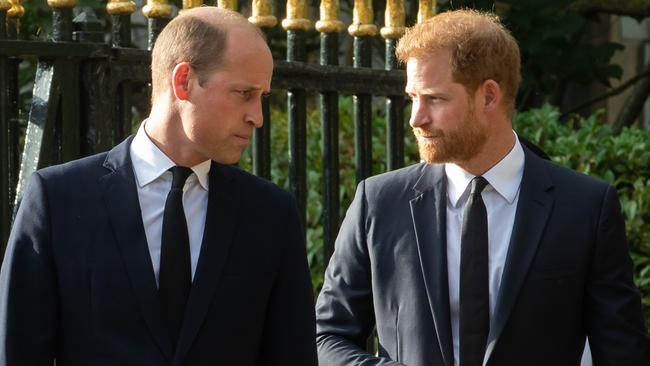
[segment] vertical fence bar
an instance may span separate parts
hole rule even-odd
[[[166,0],[147,0],[147,4],[142,9],[143,14],[148,20],[148,50],[152,50],[155,43],[156,38],[167,23],[172,11],[171,7]],[[203,2],[200,0],[198,1],[198,5],[196,0],[183,0],[183,9],[198,6]]]
[[[322,185],[323,197],[323,263],[326,268],[333,251],[335,241],[339,226],[339,159],[338,136],[339,130],[338,95],[337,91],[321,91],[320,97],[322,144],[323,180]],[[338,34],[343,28],[343,23],[338,19],[339,13],[339,0],[322,0],[320,6],[320,19],[316,24],[316,30],[321,33],[320,38],[320,65],[338,65]]]
[[[387,152],[387,170],[393,170],[402,167],[404,163],[404,99],[403,95],[387,96],[386,105]],[[392,70],[398,68],[398,64],[395,54],[395,49],[397,41],[405,32],[405,23],[404,0],[388,0],[385,13],[385,26],[381,30],[381,34],[385,41],[385,70]]]
[[[8,0],[11,6],[7,12],[7,39],[11,40],[15,40],[19,38],[19,33],[20,19],[24,14],[24,8],[21,4],[21,0]]]
[[[0,262],[2,261],[4,250],[8,237],[10,229],[11,207],[11,191],[12,183],[10,179],[10,163],[11,150],[9,132],[9,117],[8,82],[9,70],[7,57],[0,55],[0,150],[0,254]],[[11,4],[6,0],[0,0],[0,40],[5,40],[7,35],[7,11],[11,8]]]
[[[417,19],[418,23],[421,23],[425,21],[429,18],[434,16],[436,13],[436,0],[419,0],[419,5]]]
[[[371,108],[372,96],[366,93],[354,94],[355,149],[356,177],[357,183],[371,175],[372,171],[372,146],[371,142],[372,132],[371,126],[372,110]],[[377,27],[374,23],[374,14],[371,0],[355,0],[353,14],[353,23],[348,29],[349,34],[354,37],[354,68],[371,67],[372,55],[372,38],[378,34]]]
[[[254,130],[252,151],[253,161],[253,173],[268,180],[271,180],[271,140],[270,133],[271,129],[270,106],[270,99],[268,95],[265,95],[262,100],[263,122],[263,126]],[[248,20],[253,24],[261,28],[263,32],[267,35],[267,41],[270,47],[271,40],[268,34],[271,28],[277,25],[277,19],[273,14],[273,6],[271,0],[253,0],[252,16]]]
[[[52,37],[55,42],[59,41],[62,42],[68,42],[72,41],[72,10],[77,4],[79,0],[48,0],[48,4],[52,9],[53,36]]]
[[[132,1],[128,0],[109,0],[106,9],[108,14],[110,14],[112,19],[112,47],[119,48],[126,48],[132,46],[131,33],[131,14],[135,12],[136,8],[136,4]],[[116,85],[112,83],[116,93],[114,113],[115,129],[115,144],[122,140],[127,136],[131,134],[132,126],[132,114],[131,110],[132,104],[132,83],[126,80],[116,79]],[[119,76],[112,73],[112,77]]]
[[[109,84],[108,70],[109,60],[101,58],[87,59],[80,65],[80,87],[81,91],[80,108],[81,121],[80,126],[80,155],[85,156],[108,150],[112,147],[113,125],[113,117],[111,113],[114,105],[109,97]],[[89,43],[104,43],[104,33],[102,25],[91,8],[86,8],[73,19],[73,41]]]
[[[54,103],[60,103],[60,113],[57,118],[54,136],[55,140],[54,144],[55,156],[50,163],[58,163],[72,160],[80,157],[80,92],[79,60],[75,58],[60,58],[55,61],[55,72],[59,74],[61,91],[59,100],[53,100]],[[53,41],[58,42],[71,42],[73,31],[72,13],[79,0],[48,0],[48,5],[52,7],[53,17]]]
[[[5,108],[7,138],[8,144],[5,148],[7,152],[8,175],[6,177],[9,193],[9,210],[8,227],[6,233],[7,238],[3,238],[3,247],[8,238],[14,209],[14,201],[16,197],[16,187],[20,170],[18,144],[20,134],[19,127],[19,121],[21,117],[20,102],[20,92],[18,76],[18,68],[22,59],[15,57],[8,57],[5,62],[6,102]],[[20,20],[25,13],[25,8],[21,5],[20,0],[8,0],[12,7],[7,11],[6,26],[6,35],[7,39],[19,39],[20,35]]]
[[[290,170],[289,174],[290,188],[296,198],[303,226],[306,222],[306,198],[307,194],[306,177],[306,90],[297,88],[288,90],[289,150]],[[306,0],[288,0],[287,5],[287,18],[282,21],[282,26],[287,32],[287,61],[292,62],[297,61],[302,62],[306,61],[305,38],[305,31],[311,27],[311,21],[306,18]]]

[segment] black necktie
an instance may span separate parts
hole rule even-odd
[[[461,236],[460,292],[459,304],[460,308],[459,316],[460,358],[460,366],[471,366],[482,365],[486,347],[490,321],[489,314],[488,259],[488,229],[486,208],[482,199],[481,193],[488,183],[483,177],[477,176],[471,182],[470,196],[465,207]]]
[[[183,208],[183,187],[187,178],[192,172],[190,168],[176,166],[170,169],[173,174],[172,185],[167,197],[164,210],[162,236],[159,281],[159,288],[163,312],[174,343],[177,341],[183,321],[185,308],[191,285],[191,269],[189,239],[186,219]]]

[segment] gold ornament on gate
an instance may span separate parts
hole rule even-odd
[[[418,23],[421,23],[432,17],[436,14],[436,0],[419,0],[419,9],[417,19]]]
[[[24,14],[24,7],[21,5],[20,0],[9,0],[10,7],[7,11],[7,16],[11,18],[19,18],[23,16]]]
[[[344,26],[342,22],[338,19],[339,15],[339,0],[322,0],[320,4],[320,20],[316,22],[315,26],[317,31],[322,33],[335,32],[340,32]]]
[[[182,3],[182,9],[185,10],[193,8],[202,6],[203,4],[203,0],[183,0]]]
[[[172,7],[168,4],[167,0],[147,0],[147,4],[142,8],[142,12],[145,17],[155,19],[162,18],[166,18],[170,17],[172,13]]]
[[[310,20],[306,18],[307,11],[307,7],[306,0],[287,0],[287,17],[282,22],[282,27],[286,30],[307,30],[311,28],[312,24]]]
[[[220,8],[226,9],[234,11],[237,11],[237,0],[218,0],[217,2],[217,6]]]
[[[374,23],[374,17],[373,13],[372,0],[355,0],[353,14],[353,24],[348,27],[348,33],[353,36],[375,36],[378,32],[377,27]]]
[[[273,14],[273,4],[271,0],[253,0],[252,7],[252,16],[248,18],[249,22],[261,28],[267,28],[275,26],[277,23],[277,18]]]
[[[78,0],[48,0],[47,3],[49,7],[53,8],[57,8],[61,9],[66,8],[73,8],[78,4]]]
[[[385,26],[381,30],[382,37],[386,39],[398,39],[403,35],[406,29],[405,23],[404,0],[388,0],[385,12]]]
[[[106,6],[106,10],[108,14],[113,15],[128,15],[134,13],[136,10],[136,5],[133,1],[129,0],[110,0]]]
[[[5,11],[9,10],[12,6],[12,4],[7,0],[0,0],[0,11]]]

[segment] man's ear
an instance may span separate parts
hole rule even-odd
[[[182,62],[175,66],[172,72],[172,90],[176,98],[180,100],[187,100],[189,96],[191,85],[192,70],[190,66],[187,62]]]
[[[494,111],[501,105],[502,97],[502,91],[499,84],[495,80],[489,79],[484,81],[481,87],[483,91],[483,107],[485,111]]]

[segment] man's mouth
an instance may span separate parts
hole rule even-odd
[[[250,140],[251,136],[249,135],[239,134],[235,134],[235,137],[241,140],[243,141],[241,142],[248,142]]]

